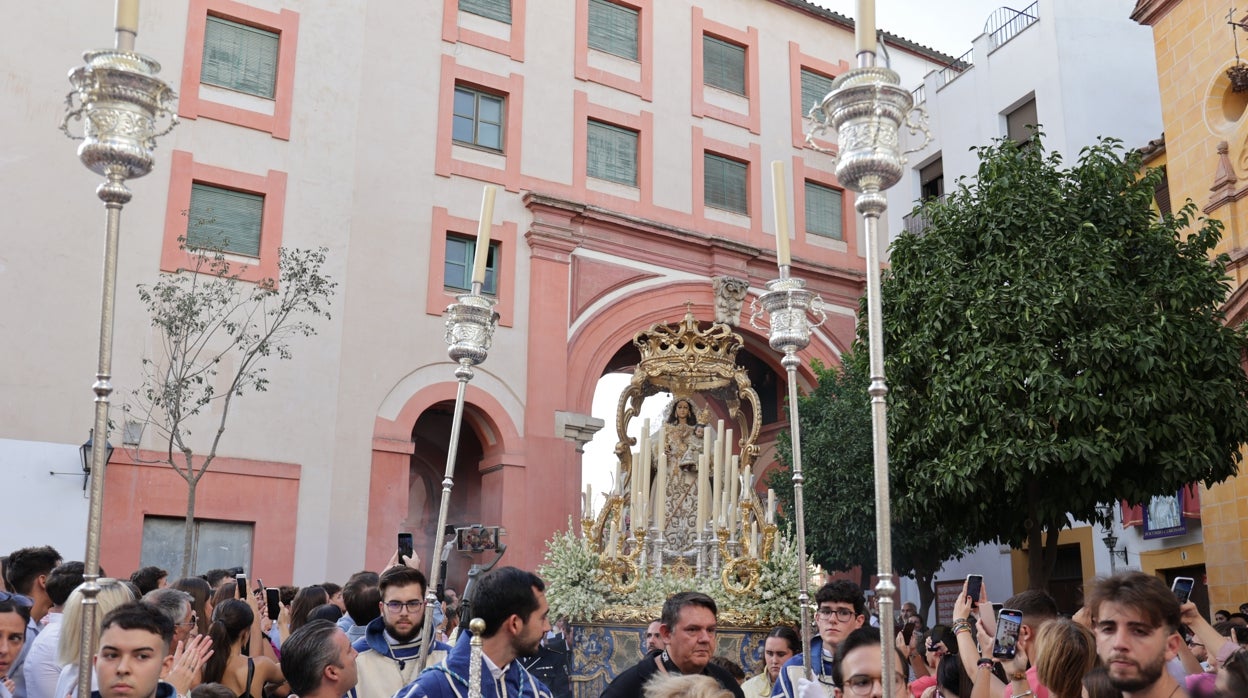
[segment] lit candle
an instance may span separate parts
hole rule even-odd
[[[495,197],[497,189],[491,185],[486,185],[484,190],[476,243],[472,282],[484,284],[485,280],[488,252],[490,245],[490,231],[492,223]]]
[[[876,47],[875,0],[857,0],[855,22],[855,35],[856,53],[868,52],[875,53]]]
[[[783,266],[791,266],[791,259],[789,245],[789,233],[787,199],[784,165],[782,161],[772,161],[772,172],[774,215],[775,224],[778,265]]]
[[[139,0],[117,0],[115,7],[115,14],[116,48],[123,50],[132,51],[138,27],[139,7]]]
[[[774,489],[769,488],[767,494],[766,524],[775,524],[776,502]]]

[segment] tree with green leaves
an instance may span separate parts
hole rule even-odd
[[[864,346],[842,356],[842,368],[828,368],[816,361],[813,367],[819,383],[812,393],[798,397],[803,455],[803,488],[807,547],[812,561],[830,570],[848,571],[860,566],[864,590],[877,568],[874,469],[867,355]],[[904,497],[911,483],[894,469],[890,473],[890,487],[895,503],[892,509],[893,572],[915,579],[920,591],[920,617],[925,617],[935,597],[934,576],[946,561],[961,557],[970,548],[951,525],[957,522],[941,504]],[[793,493],[790,471],[775,472],[769,483],[786,511],[792,511]],[[783,463],[792,465],[790,440],[783,436],[777,441]]]
[[[1210,256],[1221,236],[1221,223],[1200,217],[1191,201],[1174,215],[1158,215],[1151,202],[1162,171],[1142,171],[1141,155],[1108,138],[1083,150],[1071,168],[1043,148],[1041,133],[1023,147],[1006,140],[978,149],[979,165],[975,180],[963,178],[946,199],[922,206],[928,227],[920,234],[903,234],[895,241],[882,290],[892,465],[911,486],[905,496],[915,502],[939,502],[972,541],[1028,544],[1030,588],[1043,588],[1056,560],[1058,532],[1074,520],[1096,520],[1096,505],[1119,499],[1138,504],[1198,480],[1212,486],[1236,473],[1248,432],[1248,382],[1241,364],[1247,344],[1243,329],[1228,327],[1220,307],[1227,295],[1227,255]]]
[[[192,547],[197,486],[217,455],[234,399],[251,391],[262,392],[268,389],[265,363],[274,358],[291,359],[290,340],[316,334],[313,318],[330,318],[328,309],[337,285],[322,269],[328,250],[283,250],[279,254],[280,279],[252,283],[243,280],[220,251],[193,250],[194,269],[162,274],[154,285],[139,285],[138,292],[159,335],[159,355],[142,359],[143,379],[124,410],[155,430],[163,454],[160,462],[168,464],[187,482],[188,490],[181,576],[188,576],[194,559]],[[192,439],[192,427],[212,427],[208,439]],[[203,414],[211,404],[216,412]]]

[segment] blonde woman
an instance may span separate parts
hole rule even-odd
[[[79,655],[83,632],[83,602],[85,598],[81,585],[71,593],[64,606],[58,643],[58,660],[63,666],[58,680],[55,697],[76,696],[79,677]],[[100,588],[96,598],[98,606],[95,612],[94,626],[91,630],[93,637],[93,646],[97,646],[100,633],[100,625],[105,615],[117,607],[135,600],[128,587],[119,580],[111,578],[100,578],[97,582]],[[93,690],[97,689],[93,675],[92,684]]]
[[[655,676],[644,685],[644,698],[732,698],[732,692],[724,688],[712,677],[700,674],[683,675],[679,674],[662,673]]]
[[[1037,677],[1042,685],[1048,688],[1052,698],[1080,698],[1083,693],[1082,680],[1098,662],[1096,639],[1090,630],[1070,619],[1061,618],[1044,623],[1038,632],[1035,647]]]

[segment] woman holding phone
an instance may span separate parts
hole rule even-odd
[[[224,601],[215,608],[209,631],[213,644],[213,653],[203,669],[203,680],[207,683],[222,683],[241,698],[264,698],[266,684],[284,684],[285,680],[270,644],[262,635],[260,617],[254,597],[249,594],[246,600],[232,599]],[[256,657],[245,656],[243,648],[249,643],[255,651]]]

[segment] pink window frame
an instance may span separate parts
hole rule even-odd
[[[638,29],[638,61],[640,68],[640,79],[636,80],[589,65],[588,57],[591,50],[588,46],[589,0],[576,0],[575,58],[574,73],[576,79],[600,84],[641,97],[644,101],[653,101],[653,21],[652,0],[608,0],[614,4],[636,10],[639,14]]]
[[[523,76],[513,73],[506,77],[496,75],[458,65],[453,57],[444,55],[442,59],[439,102],[437,142],[435,153],[435,173],[441,176],[459,175],[503,185],[509,191],[519,191],[522,186],[520,170],[522,137],[523,93]],[[454,144],[452,139],[454,91],[458,83],[504,96],[506,100],[503,157],[505,161],[504,168],[500,169],[477,163],[456,159],[454,155]]]
[[[801,101],[801,70],[806,69],[834,79],[849,70],[849,64],[844,60],[834,63],[811,56],[802,52],[798,43],[789,41],[790,90],[792,145],[797,148],[806,148],[804,124],[805,111]],[[834,142],[816,138],[815,142],[822,148],[835,149]]]
[[[692,10],[692,40],[691,93],[692,99],[691,112],[694,117],[707,117],[744,128],[755,134],[761,134],[759,62],[759,33],[756,27],[739,30],[704,18],[702,7],[694,6]],[[703,35],[708,35],[746,47],[746,98],[748,102],[748,113],[742,113],[707,103],[704,96]]]
[[[517,62],[524,62],[526,11],[527,0],[511,0],[512,21],[510,25],[510,38],[503,39],[461,27],[458,23],[458,0],[443,0],[442,40],[449,43],[463,43],[506,56]]]
[[[178,111],[180,117],[188,119],[207,118],[270,133],[274,138],[290,140],[294,80],[298,38],[299,14],[289,9],[274,13],[231,0],[190,0]],[[279,49],[273,115],[213,101],[200,95],[201,73],[207,19],[211,15],[274,32],[279,35]]]
[[[640,206],[649,210],[653,204],[653,114],[646,111],[633,115],[589,102],[588,95],[582,91],[574,91],[574,136],[573,147],[574,195],[581,199],[597,204],[616,207],[620,210],[628,210]],[[590,119],[607,123],[637,132],[638,136],[637,188],[639,192],[639,200],[615,196],[596,190],[590,189],[586,186],[588,161],[587,145],[588,123]]]
[[[774,248],[773,236],[764,234],[761,227],[761,146],[757,142],[742,146],[705,137],[700,127],[693,127],[692,132],[693,177],[692,186],[693,195],[692,210],[695,223],[700,229],[738,239],[743,231],[747,233],[747,241]],[[706,215],[704,178],[705,172],[704,155],[706,151],[747,163],[747,202],[749,225],[745,228],[713,219],[708,219]]]
[[[245,255],[229,254],[232,272],[237,272],[242,280],[253,282],[279,278],[279,252],[282,242],[287,173],[269,169],[266,175],[256,175],[195,162],[191,153],[174,149],[172,154],[170,179],[160,262],[160,271],[173,272],[195,268],[195,255],[183,248],[178,239],[186,237],[188,224],[187,213],[190,208],[192,184],[196,182],[260,195],[264,197],[259,257],[250,262],[236,261]]]
[[[439,316],[443,314],[447,306],[456,302],[456,293],[446,289],[444,283],[445,241],[450,234],[469,239],[476,239],[478,220],[452,216],[445,207],[433,207],[427,279],[426,314]],[[491,227],[491,243],[498,243],[496,282],[498,304],[494,308],[499,314],[499,325],[513,327],[515,308],[515,263],[517,228],[516,222],[504,222]]]

